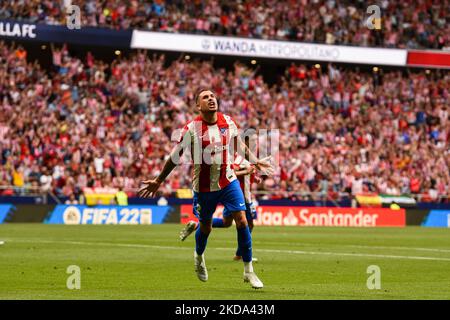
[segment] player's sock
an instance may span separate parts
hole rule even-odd
[[[248,226],[247,226],[243,228],[237,228],[238,246],[240,250],[242,258],[244,262],[250,262],[251,264],[252,258],[252,240],[250,230]]]
[[[254,272],[252,264],[252,261],[248,262],[244,262],[244,271],[245,273],[249,273]]]
[[[222,218],[213,218],[212,221],[212,227],[215,228],[224,228],[224,222]]]
[[[198,255],[202,255],[204,252],[206,247],[207,241],[209,234],[205,234],[202,232],[201,231],[200,227],[198,227],[195,234],[196,244],[196,251]]]
[[[242,253],[239,246],[238,245],[235,256],[241,257],[242,255]],[[249,228],[250,233],[252,233],[252,229]]]

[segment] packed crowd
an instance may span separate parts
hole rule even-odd
[[[66,0],[62,1],[20,0],[18,1],[3,1],[0,5],[0,18],[15,19],[24,19],[51,24],[66,24],[66,6],[72,4],[80,6],[82,26],[95,26],[121,29],[136,28],[166,32],[237,36],[243,37],[364,46],[378,46],[402,48],[427,48],[440,49],[450,47],[450,0],[428,0],[378,1],[381,12],[381,21],[372,20],[379,29],[372,30],[367,27],[367,20],[370,15],[367,11],[367,1],[326,0],[243,0],[239,1],[203,0],[132,0],[128,1],[116,0]]]
[[[31,186],[61,196],[77,195],[86,187],[124,187],[132,196],[141,181],[157,175],[173,145],[172,133],[194,117],[194,92],[200,87],[211,87],[220,98],[220,110],[234,117],[241,128],[280,129],[279,165],[274,176],[265,178],[254,188],[260,193],[270,193],[272,197],[309,198],[298,194],[314,192],[326,197],[337,198],[341,192],[355,194],[370,192],[393,194],[425,194],[431,201],[450,194],[450,143],[449,108],[450,72],[423,72],[407,73],[400,71],[356,72],[354,68],[339,68],[332,65],[312,66],[292,64],[278,83],[270,86],[256,70],[237,62],[231,70],[216,68],[211,61],[188,60],[182,57],[168,65],[164,55],[149,55],[144,51],[138,51],[129,57],[119,57],[110,64],[97,60],[90,52],[84,57],[71,56],[66,47],[53,48],[53,70],[45,70],[36,62],[27,62],[27,51],[22,47],[0,43],[0,193],[9,194],[13,191],[5,186],[15,186],[18,193]],[[160,191],[171,196],[178,189],[191,187],[190,163],[186,163],[174,170]]]

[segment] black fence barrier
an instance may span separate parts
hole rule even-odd
[[[15,205],[15,210],[12,210],[10,214],[7,217],[4,222],[9,223],[42,223],[50,211],[51,212],[56,207],[53,205],[41,205],[25,204],[23,205]]]
[[[430,211],[431,210],[417,209],[407,209],[406,212],[406,225],[409,226],[419,226],[424,222]]]

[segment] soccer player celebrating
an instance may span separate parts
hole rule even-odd
[[[144,197],[153,196],[161,184],[176,166],[185,148],[190,148],[191,156],[194,162],[193,183],[193,206],[195,214],[199,217],[199,227],[196,232],[195,237],[196,245],[194,253],[194,261],[196,276],[202,281],[208,281],[208,275],[204,255],[208,237],[212,229],[212,216],[219,201],[230,212],[236,224],[238,243],[244,265],[244,281],[249,282],[253,288],[262,288],[263,284],[255,274],[252,263],[252,239],[245,213],[245,201],[244,196],[231,165],[234,160],[233,155],[235,149],[242,155],[248,152],[250,162],[254,164],[256,169],[269,173],[274,171],[268,161],[258,159],[252,152],[248,150],[238,133],[237,125],[232,118],[219,112],[217,99],[212,90],[202,89],[195,94],[195,102],[200,115],[184,127],[178,143],[172,151],[159,176],[154,179],[143,181],[143,186],[139,191],[139,196]]]
[[[244,158],[236,152],[233,166],[237,178],[244,195],[246,207],[246,217],[251,234],[254,226],[253,220],[257,219],[257,214],[255,206],[253,205],[251,191],[251,185],[255,180],[259,180],[255,173],[257,169],[247,160],[249,156],[247,151]],[[233,218],[230,211],[225,208],[223,212],[223,218],[213,218],[212,223],[212,228],[229,228],[232,224]],[[248,136],[245,137],[245,143],[248,149],[256,154],[256,144],[257,146],[256,138],[257,138],[255,130],[251,129]],[[192,232],[198,228],[198,224],[194,221],[189,221],[180,233],[180,240],[184,241]],[[238,245],[234,259],[235,260],[242,260],[242,255]],[[258,261],[253,256],[252,261]]]

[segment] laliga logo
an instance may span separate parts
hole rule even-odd
[[[63,216],[63,220],[64,224],[72,225],[79,224],[80,224],[81,218],[81,214],[78,208],[74,206],[70,206],[64,211]]]
[[[293,209],[290,209],[287,215],[283,220],[284,225],[288,225],[286,226],[293,225],[297,225],[298,223],[298,218],[297,218],[292,210]]]

